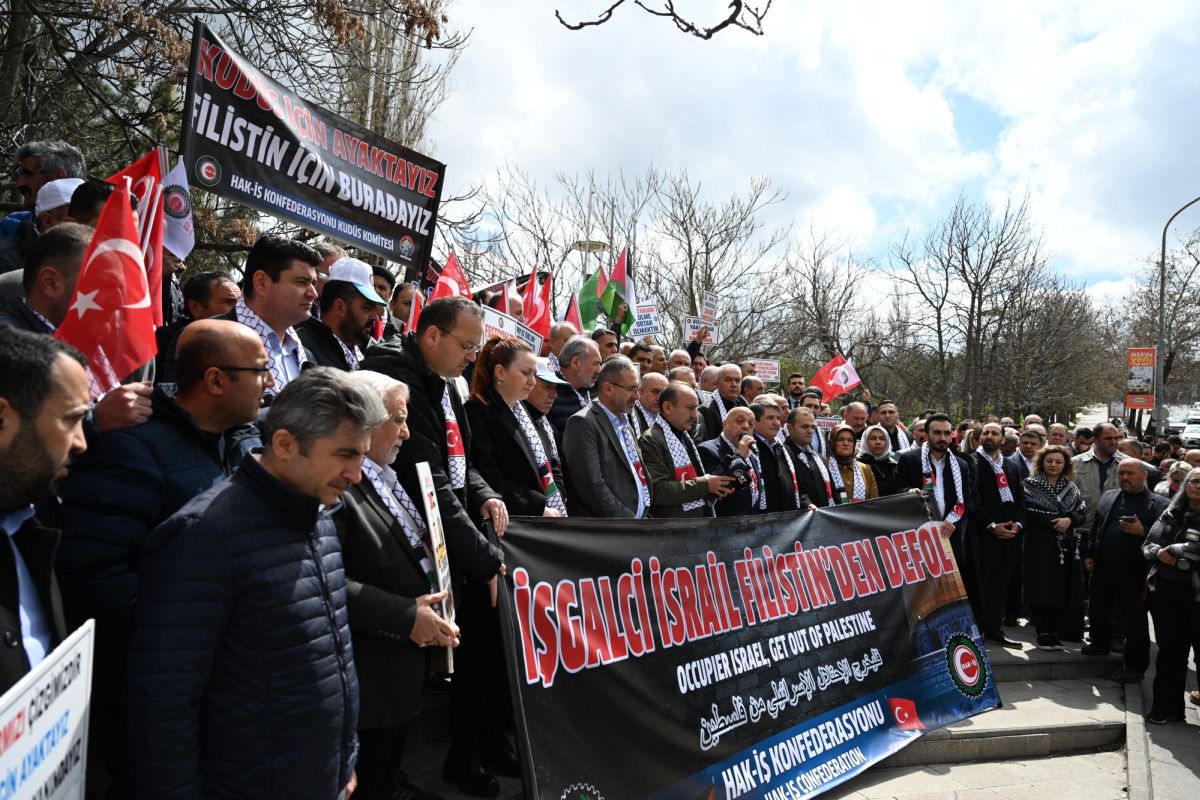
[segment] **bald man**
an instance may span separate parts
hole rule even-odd
[[[550,352],[548,356],[551,371],[557,372],[560,368],[558,357],[567,341],[580,333],[571,322],[560,321],[552,324],[550,329],[549,344]]]
[[[633,409],[628,415],[630,422],[633,426],[635,437],[639,437],[657,421],[660,413],[659,396],[668,384],[667,378],[663,375],[653,372],[643,373],[640,379],[638,395]]]
[[[97,620],[91,748],[90,756],[110,770],[114,789],[124,788],[125,776],[117,703],[125,666],[127,643],[137,591],[139,557],[151,531],[194,497],[232,473],[251,449],[261,444],[253,422],[258,415],[265,389],[273,384],[266,352],[256,331],[237,322],[211,319],[194,321],[179,334],[176,355],[177,391],[174,398],[160,386],[152,392],[152,418],[140,425],[100,435],[72,468],[61,488],[63,538],[57,556],[58,577],[68,626],[74,628],[90,617]]]
[[[739,479],[733,491],[715,503],[715,512],[718,517],[739,516],[758,513],[758,493],[761,489],[750,463],[751,448],[755,446],[753,431],[755,420],[754,413],[747,407],[733,407],[726,412],[715,438],[699,443],[698,448],[705,473],[709,475],[738,475]],[[730,365],[736,370],[740,371],[736,365]]]
[[[716,389],[710,400],[701,410],[701,441],[717,438],[721,433],[725,417],[729,409],[748,405],[740,395],[742,376],[741,369],[735,364],[725,364],[718,368]]]

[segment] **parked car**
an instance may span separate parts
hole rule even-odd
[[[1190,424],[1185,426],[1180,435],[1184,442],[1184,446],[1190,449],[1200,447],[1200,424]]]
[[[1180,434],[1189,421],[1187,415],[1178,415],[1169,417],[1166,427],[1166,431],[1167,435],[1173,435]]]

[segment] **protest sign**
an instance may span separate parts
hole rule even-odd
[[[210,191],[418,270],[428,262],[442,189],[445,165],[381,136],[293,94],[237,53],[201,22],[194,27],[182,136],[183,157],[192,181]]]
[[[664,329],[658,314],[658,303],[645,303],[636,305],[636,319],[629,332],[629,337],[636,340],[648,335],[664,333]]]
[[[758,359],[752,359],[748,362],[753,364],[755,368],[755,376],[762,380],[766,384],[778,384],[780,381],[780,363],[778,360]]]
[[[930,731],[999,705],[997,689],[949,544],[938,534],[920,497],[909,493],[831,509],[720,519],[646,520],[513,518],[504,538],[507,568],[501,614],[528,798],[560,798],[607,797],[682,800],[812,796],[841,783]]]
[[[720,326],[719,321],[707,322],[698,317],[684,316],[684,340],[691,341],[701,327],[708,326],[708,333],[702,344],[716,345],[721,343]]]
[[[701,310],[700,318],[706,323],[712,324],[717,321],[718,301],[718,296],[710,292],[705,292],[703,306]]]
[[[447,599],[437,608],[442,617],[451,623],[455,623],[455,602],[447,548],[434,484],[428,462],[418,462],[416,468],[428,527],[436,577],[436,592],[447,592]],[[453,648],[446,648],[446,673],[453,673]]]
[[[833,428],[845,421],[840,417],[816,417],[815,421],[816,429],[826,436]]]
[[[89,710],[93,667],[94,621],[88,620],[0,698],[0,798],[82,798],[85,783]]]
[[[540,357],[543,341],[543,337],[514,318],[486,306],[482,308],[483,313],[484,333],[481,346],[492,336],[497,336],[518,338],[530,345],[535,355]]]

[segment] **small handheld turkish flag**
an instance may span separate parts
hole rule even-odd
[[[123,179],[104,206],[82,264],[70,308],[54,336],[71,345],[87,356],[94,394],[114,388],[157,354],[152,299],[133,215],[129,179]]]
[[[916,706],[913,700],[902,698],[888,698],[888,703],[897,727],[902,730],[926,730],[925,726],[918,717]]]
[[[435,288],[430,298],[431,301],[444,297],[459,296],[471,299],[473,295],[469,287],[469,283],[453,251],[449,255],[439,274]]]

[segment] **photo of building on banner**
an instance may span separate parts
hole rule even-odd
[[[195,23],[181,139],[184,160],[191,182],[230,200],[295,223],[400,264],[421,269],[429,260],[446,165],[400,145],[291,93],[237,53],[204,24]]]
[[[820,511],[733,519],[636,521],[576,518],[513,518],[504,538],[508,571],[501,612],[527,798],[570,798],[583,785],[591,797],[673,800],[809,797],[827,791],[932,731],[1000,705],[1000,697],[950,544],[939,535],[920,496],[905,494]]]

